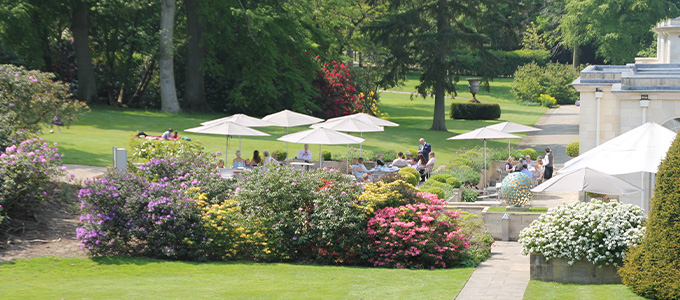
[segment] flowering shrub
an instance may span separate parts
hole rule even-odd
[[[323,68],[318,77],[312,84],[319,90],[319,94],[314,99],[315,104],[319,107],[320,115],[324,118],[329,118],[346,115],[363,111],[364,94],[358,94],[352,76],[351,68],[344,64],[333,61],[330,63],[324,63]]]
[[[378,182],[366,184],[364,193],[359,196],[360,203],[356,206],[365,210],[370,214],[371,214],[380,209],[387,207],[398,207],[407,204],[414,204],[423,200],[417,197],[418,190],[412,185],[402,180],[398,180],[388,183],[380,181]]]
[[[462,260],[460,253],[468,246],[468,240],[461,235],[462,230],[458,228],[457,219],[461,212],[443,211],[445,202],[437,199],[436,195],[425,193],[418,193],[418,196],[424,198],[423,202],[395,207],[386,207],[378,210],[375,215],[368,222],[368,234],[371,242],[370,247],[374,254],[368,261],[375,266],[380,266],[402,268],[443,268],[454,266]]]
[[[82,243],[81,248],[87,248],[93,255],[133,255],[162,258],[183,259],[204,259],[204,238],[201,228],[201,219],[198,207],[188,191],[181,191],[169,182],[162,183],[148,182],[142,178],[122,172],[114,171],[106,174],[104,178],[86,181],[78,196],[81,200],[82,215],[80,219],[84,225],[77,229],[77,237]]]
[[[586,203],[570,203],[561,205],[551,210],[520,232],[519,242],[523,245],[523,254],[534,253],[541,253],[546,259],[555,258],[566,258],[571,265],[577,260],[585,258],[596,265],[617,265],[619,261],[625,257],[624,251],[629,247],[638,244],[644,235],[645,229],[643,225],[645,221],[645,215],[639,207],[628,204],[622,204],[614,201],[606,203],[596,200]]]
[[[536,102],[540,103],[542,106],[547,107],[554,107],[557,103],[557,99],[547,94],[540,94],[538,98],[537,97]]]
[[[12,144],[18,143],[22,139],[18,139],[14,136],[21,130],[34,134],[38,133],[43,125],[51,121],[54,115],[58,115],[67,127],[77,117],[77,113],[87,108],[85,104],[71,99],[68,85],[53,81],[54,74],[31,70],[27,70],[22,67],[11,65],[0,65],[0,92],[0,113],[0,119],[2,125],[0,129],[0,150]],[[21,134],[19,138],[26,136]]]
[[[320,263],[339,264],[346,263],[351,264],[361,260],[364,245],[366,217],[363,210],[357,206],[361,201],[356,198],[363,190],[363,185],[353,181],[339,172],[331,169],[301,172],[288,167],[278,167],[274,166],[267,171],[254,171],[243,180],[235,198],[246,216],[259,222],[269,230],[264,233],[269,253],[260,253],[259,258],[265,260],[314,260]]]
[[[131,161],[140,161],[145,162],[152,158],[165,157],[173,157],[180,156],[184,153],[192,153],[197,155],[202,153],[203,149],[202,145],[195,141],[187,141],[183,139],[170,141],[159,139],[150,139],[136,138],[132,135],[129,140],[130,158]]]
[[[28,209],[45,199],[46,192],[44,190],[49,182],[56,176],[64,175],[65,167],[61,167],[61,157],[58,153],[58,149],[40,139],[33,138],[6,148],[4,152],[0,152],[0,188],[0,213],[11,213],[16,210]]]

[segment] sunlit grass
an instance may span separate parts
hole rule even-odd
[[[531,280],[524,294],[524,300],[578,300],[584,299],[595,300],[623,300],[646,299],[635,294],[626,286],[622,284],[569,284],[550,282],[535,281]]]
[[[29,259],[20,259],[0,264],[0,298],[5,299],[227,299],[454,299],[475,268],[464,268],[440,270],[411,270],[267,263],[234,262],[228,263],[201,263],[118,257],[108,258],[66,258],[45,257]]]
[[[412,97],[407,94],[381,93],[381,110],[387,113],[389,120],[399,123],[400,127],[386,127],[384,132],[363,134],[365,141],[362,148],[375,152],[416,150],[420,137],[431,143],[439,163],[449,162],[460,148],[482,147],[482,141],[447,141],[446,138],[481,127],[505,121],[510,121],[527,125],[533,125],[547,109],[540,107],[528,107],[515,104],[509,90],[511,79],[499,79],[491,83],[491,93],[481,92],[477,98],[484,102],[495,102],[501,104],[502,114],[499,120],[488,121],[448,120],[450,103],[456,101],[468,101],[464,99],[446,99],[447,115],[446,125],[449,132],[428,130],[432,124],[434,102],[432,98]],[[201,122],[225,116],[221,114],[193,113],[170,114],[153,111],[137,110],[95,106],[91,112],[83,113],[78,121],[69,128],[63,128],[62,133],[45,134],[44,138],[50,142],[58,142],[63,153],[65,163],[101,166],[110,166],[112,162],[112,147],[126,147],[130,135],[142,131],[152,135],[159,135],[170,127],[181,130],[199,126]],[[285,134],[285,129],[278,127],[256,128],[272,135],[268,137],[242,137],[241,146],[244,156],[249,156],[253,150],[285,150],[286,144],[275,139]],[[224,136],[198,134],[181,132],[179,133],[201,143],[209,151],[225,151],[226,140]],[[346,145],[339,146],[323,146],[323,150],[328,150],[345,158]],[[231,138],[229,142],[229,155],[233,158],[233,153],[239,146],[238,138]],[[507,140],[488,141],[488,147],[503,148],[507,147]],[[293,155],[303,147],[298,144],[289,144],[289,151]],[[311,145],[315,160],[318,160],[319,146]],[[290,133],[309,129],[306,127],[289,128]],[[414,87],[415,81],[411,80],[406,83]],[[465,93],[460,93],[461,97],[467,97]],[[515,145],[520,140],[512,140]]]

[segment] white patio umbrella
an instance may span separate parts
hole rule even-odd
[[[336,131],[351,132],[359,132],[363,135],[363,132],[377,132],[384,131],[384,127],[375,125],[353,118],[337,118],[325,122],[312,125],[311,128],[326,128],[331,129]],[[347,162],[348,164],[349,150],[349,144],[347,147]],[[360,150],[362,144],[360,142]],[[360,154],[361,156],[361,149]]]
[[[542,129],[537,128],[516,123],[508,121],[488,126],[486,128],[494,129],[500,131],[508,133],[531,132],[537,131],[541,131]],[[508,156],[510,156],[510,139],[508,139]]]
[[[674,132],[662,126],[652,122],[648,122],[616,137],[566,162],[564,167],[557,174],[581,168],[588,167],[612,175],[618,175],[641,172],[641,186],[644,186],[645,173],[657,173],[659,167],[676,136]],[[641,202],[640,207],[644,207],[645,195],[644,191],[641,195]],[[651,196],[653,182],[650,178],[650,185],[647,190]]]
[[[261,127],[276,126],[273,123],[243,114],[234,114],[234,115],[227,117],[217,119],[200,123],[202,125],[212,125],[221,123],[226,122],[232,122],[242,126],[249,127]],[[241,150],[241,138],[239,135],[239,150]]]
[[[229,136],[250,136],[270,136],[269,134],[253,129],[237,124],[233,122],[224,122],[192,128],[183,131],[189,132],[209,134],[224,135],[227,137],[226,145],[225,158],[225,162],[229,163],[228,162],[228,140]]]
[[[323,119],[311,116],[304,114],[291,111],[286,109],[282,111],[268,115],[262,118],[262,120],[269,122],[279,127],[285,127],[285,133],[288,134],[288,128],[293,127],[313,124],[324,121]],[[286,142],[286,160],[288,157],[288,142]]]
[[[482,127],[466,133],[451,137],[446,140],[484,140],[484,186],[486,189],[486,174],[487,170],[486,165],[486,148],[487,140],[498,139],[512,139],[521,138],[519,136],[492,129],[486,127]]]
[[[320,162],[323,162],[321,153],[322,145],[359,144],[365,140],[362,138],[356,137],[329,129],[325,128],[316,128],[286,135],[279,138],[277,140],[296,143],[307,144],[316,144],[320,145],[319,155],[320,157]]]
[[[327,122],[335,121],[343,119],[353,119],[377,126],[386,127],[398,127],[399,124],[389,121],[364,113],[357,113],[350,115],[344,116],[328,119]],[[360,155],[362,151],[362,144],[360,144]],[[361,136],[363,139],[363,132],[361,132]]]
[[[611,175],[589,168],[582,168],[560,174],[542,183],[531,190],[533,192],[566,192],[583,191],[608,195],[622,195],[640,192],[641,189],[625,181]]]

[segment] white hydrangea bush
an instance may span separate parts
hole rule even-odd
[[[608,202],[593,199],[588,203],[579,202],[563,204],[549,211],[520,232],[519,241],[522,245],[522,252],[525,256],[530,253],[540,253],[548,260],[552,258],[566,258],[571,266],[575,261],[585,258],[596,265],[615,265],[625,257],[625,250],[629,247],[636,245],[641,241],[644,235],[646,218],[644,212],[639,207],[614,201]]]

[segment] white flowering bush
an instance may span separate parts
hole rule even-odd
[[[617,265],[625,256],[625,250],[641,241],[644,235],[645,229],[643,225],[646,220],[644,213],[639,207],[614,201],[605,203],[594,199],[587,203],[570,203],[561,205],[551,210],[520,232],[519,241],[522,245],[522,254],[537,253],[542,254],[546,259],[557,258],[566,258],[571,265],[578,260],[584,258],[596,265]]]

